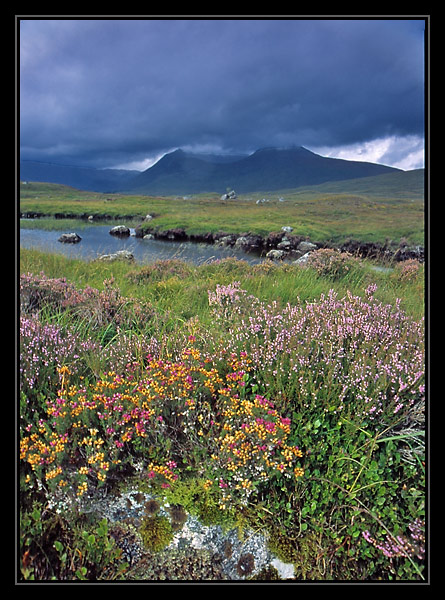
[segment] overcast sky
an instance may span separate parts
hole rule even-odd
[[[20,151],[22,159],[92,167],[146,168],[165,153],[180,148],[196,152],[247,153],[263,147],[303,146],[323,155],[376,162],[406,169],[424,167],[424,21],[411,19],[223,19],[141,19],[20,20],[20,39]]]

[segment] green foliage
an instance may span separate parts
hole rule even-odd
[[[121,560],[121,550],[117,548],[109,534],[107,521],[104,519],[86,528],[80,525],[72,525],[68,519],[46,509],[35,503],[33,509],[22,513],[20,522],[21,562],[21,573],[23,580],[114,580],[123,579],[128,565]]]

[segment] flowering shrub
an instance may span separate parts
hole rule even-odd
[[[420,262],[414,259],[408,259],[410,260],[403,261],[396,264],[395,269],[393,275],[394,278],[402,282],[407,282],[414,281],[417,277],[419,273],[420,269]]]
[[[210,485],[223,490],[224,501],[243,498],[251,493],[259,482],[266,482],[275,472],[296,478],[304,473],[297,463],[302,453],[286,440],[290,432],[290,419],[281,418],[271,402],[258,395],[252,400],[241,397],[245,392],[245,377],[248,366],[247,356],[231,355],[229,372],[223,379],[209,359],[202,361],[200,352],[192,344],[183,351],[182,362],[150,360],[143,378],[136,380],[131,374],[125,377],[112,372],[87,386],[70,385],[68,367],[60,367],[61,385],[56,399],[46,401],[46,419],[30,420],[22,427],[21,458],[29,464],[34,475],[52,489],[76,488],[78,496],[82,496],[90,485],[100,485],[127,460],[137,458],[144,460],[146,478],[166,487],[174,483],[181,468],[198,464],[209,478]]]
[[[157,337],[132,334],[131,330],[129,331],[118,328],[116,334],[113,339],[102,348],[98,361],[98,367],[95,372],[99,374],[101,370],[108,370],[121,374],[139,371],[146,362],[147,356],[155,357],[159,357],[161,350],[161,343]],[[101,368],[106,365],[105,369]]]
[[[391,419],[399,412],[410,408],[424,396],[424,379],[423,320],[415,323],[398,306],[384,305],[374,299],[376,285],[370,285],[366,291],[366,301],[349,293],[341,300],[333,290],[315,302],[305,305],[279,307],[278,303],[265,304],[249,295],[236,283],[230,286],[217,286],[216,291],[208,294],[216,318],[226,326],[221,352],[233,352],[241,347],[249,353],[253,370],[263,381],[267,381],[276,392],[280,390],[286,395],[292,394],[302,406],[323,404],[327,410],[336,412],[353,409],[356,417],[372,420],[379,418]]]
[[[409,532],[408,536],[404,535],[399,535],[395,536],[386,534],[384,542],[379,542],[371,535],[369,531],[364,531],[362,534],[364,539],[384,554],[387,558],[392,559],[398,557],[416,557],[421,560],[425,558],[425,522],[418,518],[408,526]]]
[[[57,369],[68,363],[72,372],[76,372],[84,366],[85,359],[89,354],[98,350],[99,345],[89,340],[84,340],[77,334],[69,329],[63,329],[56,325],[42,324],[36,316],[21,316],[20,321],[20,381],[22,393],[28,398],[36,392],[45,390],[47,386],[56,383],[58,379]]]
[[[37,276],[29,273],[20,275],[20,307],[22,312],[27,313],[35,312],[50,305],[54,310],[65,308],[76,304],[80,302],[82,298],[82,293],[71,283],[64,278],[48,278],[43,272]]]
[[[142,324],[147,322],[153,315],[152,309],[148,306],[134,300],[130,301],[122,296],[114,281],[113,277],[104,281],[104,290],[100,291],[89,286],[79,289],[64,278],[49,278],[42,272],[39,276],[24,273],[20,278],[20,306],[23,313],[34,313],[44,309],[54,313],[67,311],[79,318],[84,319],[95,327],[102,326],[112,323],[116,325],[131,325],[135,322]]]
[[[360,263],[359,259],[346,252],[340,252],[333,249],[319,249],[310,253],[306,266],[315,269],[319,275],[329,276],[335,279],[342,277]]]
[[[220,475],[219,486],[222,491],[222,508],[226,508],[226,500],[238,492],[245,503],[255,488],[271,479],[271,474],[282,474],[294,480],[302,476],[304,472],[297,462],[302,456],[301,449],[286,442],[290,432],[290,420],[279,415],[272,402],[257,394],[251,399],[232,396],[222,408],[223,425],[220,435],[215,441],[217,453],[211,455]]]
[[[214,314],[216,318],[221,319],[229,320],[237,314],[241,314],[246,311],[252,308],[252,303],[258,303],[257,299],[250,295],[248,296],[246,291],[241,288],[239,280],[227,285],[217,285],[215,291],[208,290],[208,300],[210,306],[216,307]]]

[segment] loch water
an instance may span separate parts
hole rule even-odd
[[[110,254],[124,249],[131,252],[138,263],[147,264],[155,261],[175,258],[196,264],[201,264],[229,257],[233,257],[254,264],[262,262],[264,257],[237,249],[229,247],[221,247],[210,244],[200,243],[137,238],[132,230],[133,235],[125,237],[112,236],[109,232],[112,226],[106,225],[92,225],[76,230],[75,228],[61,231],[25,228],[21,228],[19,234],[20,248],[35,249],[47,252],[62,254],[71,258],[77,258],[85,260],[93,260],[104,254]],[[70,233],[75,231],[81,238],[81,242],[74,244],[62,243],[57,240],[64,233]]]

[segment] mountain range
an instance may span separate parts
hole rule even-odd
[[[281,190],[401,172],[395,168],[373,163],[323,157],[303,147],[295,147],[289,149],[263,148],[249,155],[226,156],[193,154],[179,149],[165,155],[155,164],[143,172],[115,169],[97,169],[67,166],[29,161],[20,161],[20,180],[58,183],[84,190],[108,193],[118,192],[152,195],[178,195],[202,193],[223,193],[232,188],[238,193]]]

